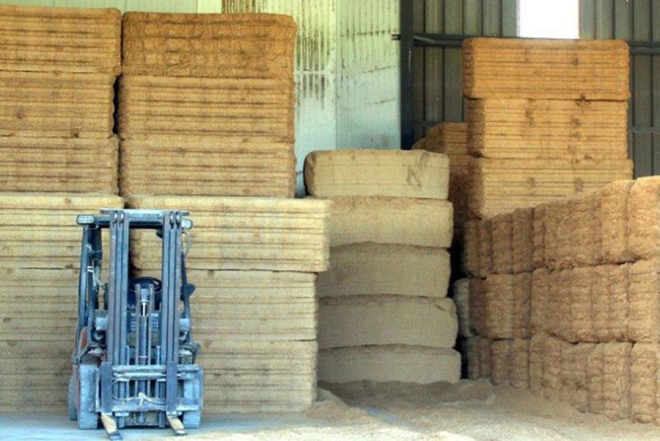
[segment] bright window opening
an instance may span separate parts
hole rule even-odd
[[[574,39],[579,38],[579,0],[519,0],[519,36],[531,38],[557,38]]]

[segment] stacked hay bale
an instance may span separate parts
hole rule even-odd
[[[485,279],[470,279],[469,300],[469,316],[460,316],[467,322],[461,326],[478,335],[470,340],[468,362],[474,360],[470,369],[473,377],[489,376],[495,381],[496,360],[502,336],[509,337],[510,352],[506,355],[513,369],[508,372],[510,385],[526,386],[513,380],[518,366],[527,373],[529,388],[549,398],[569,403],[579,410],[602,414],[613,420],[628,418],[638,422],[659,422],[660,404],[657,386],[660,334],[660,260],[660,177],[612,182],[598,192],[537,206],[531,218],[532,237],[542,237],[534,242],[533,261],[533,270],[508,276],[493,273]],[[512,254],[529,253],[525,244],[512,240]],[[513,290],[501,290],[502,278],[513,278]],[[490,366],[481,370],[481,357],[490,358]],[[499,229],[493,228],[493,248],[500,241],[497,237]],[[493,268],[497,268],[498,253],[492,251]],[[517,280],[523,278],[522,289],[518,294]],[[515,326],[526,315],[528,321]],[[514,360],[526,358],[526,362],[519,364]],[[495,226],[499,215],[491,220]]]
[[[425,137],[413,145],[413,150],[425,150],[437,153],[446,154],[449,158],[450,170],[448,198],[454,208],[454,225],[455,231],[454,240],[460,240],[463,236],[463,226],[468,218],[467,206],[469,181],[469,169],[471,158],[468,152],[468,128],[466,123],[452,122],[443,122],[431,128]]]
[[[0,28],[3,34],[3,44],[0,50],[0,92],[3,97],[3,109],[0,115],[0,183],[3,191],[90,192],[117,193],[117,138],[113,136],[114,82],[120,71],[120,11],[112,9],[79,9],[0,6]]]
[[[297,27],[290,17],[264,14],[163,14],[130,12],[123,16],[123,75],[120,82],[118,127],[121,140],[121,191],[123,195],[142,194],[179,194],[225,196],[260,196],[293,197],[295,187],[293,54]]]
[[[117,196],[106,196],[86,194],[0,193],[0,235],[3,245],[0,255],[0,271],[3,281],[0,291],[0,345],[3,355],[0,361],[0,372],[4,379],[0,386],[0,412],[63,412],[66,408],[67,386],[71,370],[71,362],[77,314],[77,291],[81,230],[75,222],[76,215],[84,212],[95,213],[102,208],[121,208],[124,202]]]
[[[0,388],[0,412],[21,411],[64,412],[70,373],[77,309],[78,272],[81,232],[75,221],[77,213],[96,213],[102,208],[122,208],[123,202],[118,196],[104,195],[117,193],[117,167],[118,139],[113,135],[114,81],[120,70],[120,51],[121,13],[113,9],[79,9],[0,6],[0,28],[4,39],[0,52],[0,92],[5,99],[0,120],[0,199],[2,248],[0,252],[0,271],[4,275],[0,296],[2,312],[0,345],[3,351],[0,367],[4,380]]]
[[[468,147],[474,159],[468,206],[472,217],[489,216],[596,189],[614,180],[629,178],[633,166],[627,159],[627,113],[629,58],[627,44],[622,41],[548,40],[532,40],[472,38],[464,41],[464,92],[468,100]]]
[[[451,299],[446,298],[450,271],[448,248],[452,238],[452,206],[446,201],[449,166],[446,155],[421,151],[342,150],[311,153],[305,160],[305,180],[308,193],[315,197],[330,198],[332,203],[330,224],[331,269],[318,278],[319,312],[319,380],[326,384],[367,380],[379,382],[394,381],[425,383],[440,381],[457,382],[460,376],[460,356],[454,349],[457,330],[456,310]]]

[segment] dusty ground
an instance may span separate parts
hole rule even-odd
[[[207,417],[203,422],[203,428],[191,432],[185,440],[232,440],[241,441],[264,440],[389,440],[406,441],[411,440],[484,441],[553,440],[599,441],[620,440],[660,440],[660,426],[637,424],[626,421],[611,422],[605,417],[581,413],[567,405],[551,402],[528,392],[505,387],[494,388],[485,382],[464,381],[456,385],[440,384],[425,386],[391,384],[384,388],[375,388],[372,384],[360,383],[333,389],[334,394],[322,389],[319,394],[319,402],[306,413],[275,416],[256,415]],[[106,440],[103,431],[84,432],[84,437],[64,416],[0,415],[0,439],[25,440]],[[126,429],[122,431],[125,441],[162,439],[171,433],[166,430],[146,430]]]

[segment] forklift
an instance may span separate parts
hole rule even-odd
[[[140,426],[163,428],[169,426],[176,435],[186,435],[186,428],[199,428],[203,402],[203,370],[195,361],[200,346],[192,338],[190,299],[196,287],[186,279],[183,239],[193,225],[186,211],[112,209],[93,215],[78,215],[76,221],[82,228],[77,325],[68,394],[68,411],[70,419],[77,420],[79,429],[97,429],[100,422],[111,440],[121,440],[120,428]],[[161,277],[131,277],[130,250],[132,235],[137,230],[153,230],[162,241]],[[102,283],[103,231],[110,234],[108,281]]]

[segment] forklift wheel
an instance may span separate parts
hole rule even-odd
[[[200,427],[201,419],[201,411],[189,411],[183,413],[183,417],[182,420],[183,424],[186,429],[197,429]]]
[[[76,391],[75,382],[75,378],[73,374],[69,377],[68,392],[68,400],[67,404],[68,416],[71,421],[77,421],[77,411],[75,403]]]

